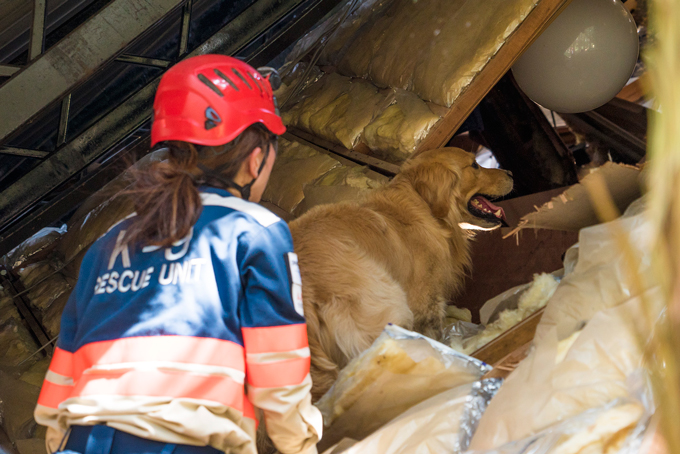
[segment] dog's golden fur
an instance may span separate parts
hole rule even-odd
[[[466,207],[470,198],[479,193],[491,196],[502,196],[512,189],[512,180],[506,171],[473,167],[474,155],[456,148],[446,148],[426,152],[406,163],[399,174],[384,188],[376,190],[360,203],[344,203],[318,206],[290,224],[295,249],[299,256],[303,285],[303,298],[312,359],[313,399],[317,399],[332,385],[340,369],[372,343],[389,322],[435,337],[441,333],[446,305],[460,288],[470,261],[468,235],[458,224],[462,222],[481,224],[489,222],[472,216]]]

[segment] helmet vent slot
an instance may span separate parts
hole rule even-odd
[[[213,82],[209,80],[206,76],[202,74],[198,74],[198,79],[209,88],[221,97],[225,96],[224,95],[217,86],[213,84]]]
[[[232,70],[247,86],[251,91],[253,88],[250,84],[245,78],[236,68],[232,68]]]
[[[218,69],[214,69],[214,71],[217,75],[219,77],[226,81],[231,87],[237,91],[239,91],[239,89],[237,85],[223,73],[219,70]]]
[[[249,72],[247,72],[247,74],[254,83],[257,86],[261,93],[264,93],[264,91],[262,87],[255,77]]]

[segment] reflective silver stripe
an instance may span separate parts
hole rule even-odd
[[[61,375],[54,372],[49,369],[45,377],[45,380],[58,385],[67,386],[72,386],[74,383],[72,377]]]
[[[135,362],[95,365],[87,369],[83,374],[95,374],[98,372],[107,372],[129,370],[157,370],[178,371],[208,375],[221,376],[225,376],[240,384],[244,384],[245,374],[246,373],[235,369],[226,367],[203,365],[168,361],[146,361],[142,363]]]
[[[246,201],[237,197],[223,197],[219,195],[211,193],[201,193],[202,202],[204,206],[220,206],[230,208],[247,214],[251,216],[260,224],[264,227],[268,227],[273,224],[280,221],[281,219],[273,213],[265,208],[252,202]]]
[[[268,363],[292,359],[305,358],[310,356],[310,352],[309,347],[299,349],[286,352],[265,353],[249,354],[246,355],[246,361],[249,363]]]

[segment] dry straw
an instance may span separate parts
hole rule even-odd
[[[650,10],[649,23],[653,42],[644,55],[649,71],[649,91],[660,111],[649,118],[648,151],[649,160],[647,176],[648,200],[647,214],[652,226],[652,263],[654,279],[661,287],[666,306],[666,315],[656,327],[654,338],[648,344],[647,339],[640,339],[646,350],[647,363],[652,373],[652,378],[658,409],[659,422],[665,445],[662,449],[654,452],[680,453],[680,431],[677,427],[680,420],[680,0],[652,0],[646,2]],[[605,183],[595,178],[587,188],[600,218],[606,222],[614,219],[618,216]],[[624,232],[613,231],[631,272],[627,276],[633,289],[641,290],[648,287],[644,281],[645,276],[637,274],[638,267],[628,238]]]
[[[680,453],[680,431],[677,427],[680,420],[680,278],[680,198],[678,192],[680,181],[680,0],[655,0],[650,3],[650,25],[654,42],[645,56],[650,70],[650,89],[660,108],[662,114],[651,117],[648,150],[650,166],[648,182],[649,194],[649,215],[652,222],[654,239],[653,261],[654,273],[661,285],[667,306],[667,317],[657,331],[657,335],[653,343],[650,358],[654,373],[655,392],[658,398],[661,428],[670,453]]]

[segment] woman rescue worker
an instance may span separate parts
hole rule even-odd
[[[286,131],[277,110],[270,82],[273,73],[263,75],[243,62],[227,56],[205,55],[179,62],[162,77],[155,98],[150,145],[167,148],[167,159],[134,172],[133,200],[137,212],[111,228],[86,252],[78,280],[63,313],[59,338],[35,411],[36,422],[48,426],[47,449],[89,454],[194,453],[256,453],[256,420],[254,406],[262,411],[268,434],[281,453],[315,453],[322,426],[320,413],[311,404],[310,360],[301,297],[301,280],[287,224],[258,204],[275,160],[277,136]]]

